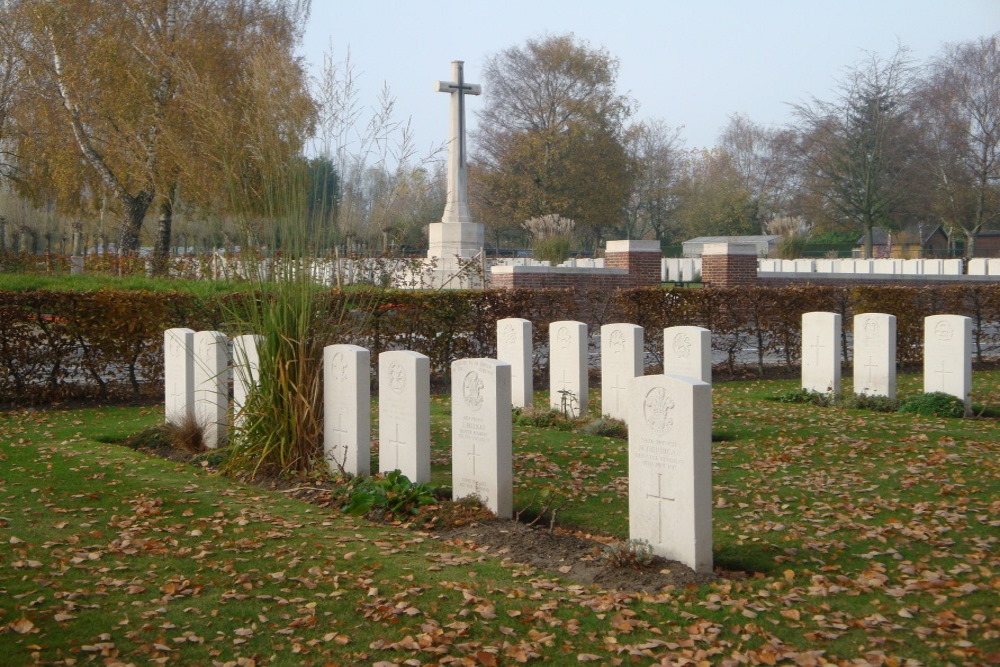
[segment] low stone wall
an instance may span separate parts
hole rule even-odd
[[[573,288],[577,289],[590,288],[621,288],[634,286],[628,270],[623,268],[595,268],[528,266],[496,266],[491,268],[490,281],[490,288]]]

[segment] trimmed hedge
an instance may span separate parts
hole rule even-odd
[[[645,327],[647,353],[662,361],[662,329],[680,323],[706,327],[713,332],[713,348],[726,354],[729,370],[735,369],[739,351],[755,348],[758,367],[770,356],[791,367],[800,357],[800,317],[808,311],[838,311],[844,318],[843,346],[846,353],[853,314],[885,311],[898,317],[898,362],[908,366],[922,361],[922,324],[924,316],[947,313],[972,317],[977,357],[996,356],[1000,343],[1000,284],[975,284],[926,288],[865,286],[850,288],[809,286],[708,289],[551,290],[417,291],[375,290],[325,293],[316,303],[319,311],[336,312],[343,302],[365,305],[365,312],[356,309],[350,342],[369,348],[374,356],[388,349],[410,349],[430,356],[432,371],[438,379],[444,378],[453,359],[496,355],[495,320],[520,316],[533,322],[536,369],[544,371],[548,323],[560,320],[585,321],[593,330],[610,322],[630,322]],[[104,399],[159,395],[162,390],[162,333],[166,328],[218,329],[233,335],[243,333],[227,322],[239,297],[204,298],[182,293],[104,290],[78,293],[48,291],[0,292],[0,404],[43,402],[85,398]]]

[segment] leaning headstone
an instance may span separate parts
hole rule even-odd
[[[801,375],[802,381],[802,388],[808,391],[838,395],[840,390],[841,372],[840,336],[841,332],[841,315],[836,313],[822,312],[810,312],[802,315],[802,353]]]
[[[971,413],[972,355],[972,318],[955,315],[937,315],[924,318],[924,393],[941,392],[958,397],[965,403],[966,414]]]
[[[576,321],[559,321],[550,323],[549,335],[550,409],[558,410],[570,417],[578,417],[586,412],[588,400],[587,325]]]
[[[497,321],[497,359],[511,364],[511,398],[513,407],[529,407],[533,405],[532,329],[532,323],[528,320],[520,318],[507,318]]]
[[[710,384],[712,383],[711,345],[711,333],[708,329],[692,326],[676,326],[663,329],[664,350],[663,363],[664,374],[688,376]]]
[[[697,572],[711,572],[713,567],[712,552],[712,485],[711,440],[712,406],[710,385],[689,377],[655,375],[636,378],[633,382],[629,419],[629,538],[649,541],[655,554],[683,563]]]
[[[228,433],[228,421],[229,399],[228,390],[230,370],[229,342],[225,334],[217,331],[199,331],[194,334],[194,419],[202,429],[202,438],[204,446],[211,450],[225,444]]]
[[[633,378],[643,375],[644,329],[637,325],[622,323],[603,325],[601,329],[601,411],[603,415],[624,421],[628,418],[629,389]]]
[[[513,511],[511,389],[511,365],[504,362],[490,359],[462,359],[451,363],[452,416],[452,479],[454,500],[475,495],[500,518],[511,518]]]
[[[179,427],[194,417],[194,330],[187,328],[174,328],[164,331],[164,367],[165,421]]]
[[[232,366],[233,378],[233,405],[234,425],[239,426],[244,422],[245,418],[243,411],[251,390],[259,383],[260,362],[258,346],[263,339],[258,335],[240,335],[233,338],[233,362]]]
[[[414,351],[390,351],[379,354],[379,472],[399,470],[413,483],[430,483],[430,441],[429,408],[430,375],[428,357]]]
[[[854,316],[854,329],[853,333],[854,347],[853,373],[854,393],[892,398],[896,397],[896,341],[897,325],[895,316],[881,313],[865,313]]]
[[[370,353],[367,349],[354,345],[341,344],[324,347],[324,455],[330,471],[335,473],[341,472],[356,476],[370,474],[371,438]]]

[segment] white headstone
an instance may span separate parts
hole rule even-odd
[[[324,347],[324,456],[330,471],[334,473],[341,472],[356,476],[370,474],[371,429],[370,351],[355,345],[340,344]]]
[[[836,313],[820,312],[810,312],[802,315],[802,357],[801,372],[803,389],[820,393],[839,394],[841,377],[841,354],[840,349],[841,315]]]
[[[210,450],[225,444],[228,434],[228,421],[229,399],[228,389],[230,372],[229,341],[223,333],[216,331],[199,331],[194,334],[194,416],[196,421],[202,428],[203,445]]]
[[[853,375],[854,393],[895,398],[896,394],[896,345],[897,323],[894,315],[880,313],[857,314],[854,318],[853,340],[854,344]]]
[[[82,275],[84,272],[84,257],[82,256],[75,255],[69,257],[70,269],[70,275]]]
[[[633,324],[618,323],[601,326],[601,413],[612,418],[626,421],[628,417],[629,389],[632,379],[643,375],[644,341],[644,328]]]
[[[164,331],[164,378],[165,400],[165,422],[179,426],[194,416],[194,330],[187,328],[173,328]]]
[[[629,420],[629,516],[630,538],[648,540],[656,554],[681,562],[698,572],[712,572],[712,484],[711,441],[712,407],[710,384],[687,377],[655,375],[637,378],[633,381]]]
[[[972,359],[973,354],[972,339],[972,320],[968,317],[953,315],[937,315],[924,318],[924,393],[941,392],[960,398],[965,404],[967,414],[971,411]]]
[[[988,275],[988,263],[986,258],[978,258],[972,258],[968,260],[968,275]]]
[[[250,392],[259,383],[260,362],[258,346],[263,339],[260,335],[250,335],[235,336],[232,342],[233,352],[233,362],[232,366],[233,378],[233,405],[234,423],[237,427],[242,424],[245,418],[243,410]]]
[[[428,483],[430,479],[430,442],[429,407],[430,377],[428,356],[412,351],[390,351],[379,354],[379,472],[399,470],[413,483]]]
[[[794,269],[796,273],[811,273],[815,271],[815,267],[814,260],[810,259],[795,259],[794,262]]]
[[[532,323],[528,320],[520,318],[508,318],[497,321],[497,359],[511,365],[511,399],[513,407],[528,407],[533,405],[532,329]]]
[[[663,335],[664,347],[663,366],[665,374],[687,376],[712,384],[711,347],[711,333],[708,329],[692,326],[676,326],[664,329]]]
[[[482,500],[485,506],[501,518],[510,518],[513,512],[511,390],[511,366],[505,362],[489,359],[462,359],[451,363],[452,412],[452,470],[453,500],[475,495]]]
[[[587,324],[575,321],[556,321],[549,325],[550,408],[564,412],[569,417],[577,417],[586,413],[588,400],[588,380],[587,349],[588,345]]]

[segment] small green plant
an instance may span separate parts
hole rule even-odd
[[[627,426],[623,421],[606,417],[601,417],[590,422],[581,428],[580,432],[585,434],[623,439],[628,438],[628,430]]]
[[[343,508],[347,513],[354,515],[365,515],[377,520],[414,515],[418,513],[420,507],[436,502],[433,486],[422,483],[412,483],[400,470],[394,470],[384,476],[356,478],[350,491],[348,501]]]
[[[864,410],[887,413],[896,412],[899,408],[899,400],[881,395],[857,394],[849,394],[841,397],[837,403],[841,407],[852,409]]]
[[[652,546],[648,541],[640,539],[632,539],[627,541],[613,543],[605,546],[602,553],[603,559],[614,567],[629,567],[639,569],[651,566],[655,557]]]
[[[817,392],[802,388],[800,389],[773,396],[771,400],[784,403],[809,404],[820,406],[829,406],[835,403],[835,397],[831,394]]]
[[[575,394],[571,391],[567,389],[562,389],[557,392],[560,394],[560,410],[567,419],[571,419],[577,415],[579,402]]]
[[[914,414],[925,416],[959,418],[965,415],[965,406],[962,400],[957,397],[941,392],[929,392],[903,400],[899,406],[898,412],[906,414]]]
[[[524,426],[530,426],[538,428],[550,428],[565,431],[572,431],[575,426],[574,422],[568,418],[564,413],[558,410],[544,409],[531,407],[515,409],[513,417],[515,423]]]

